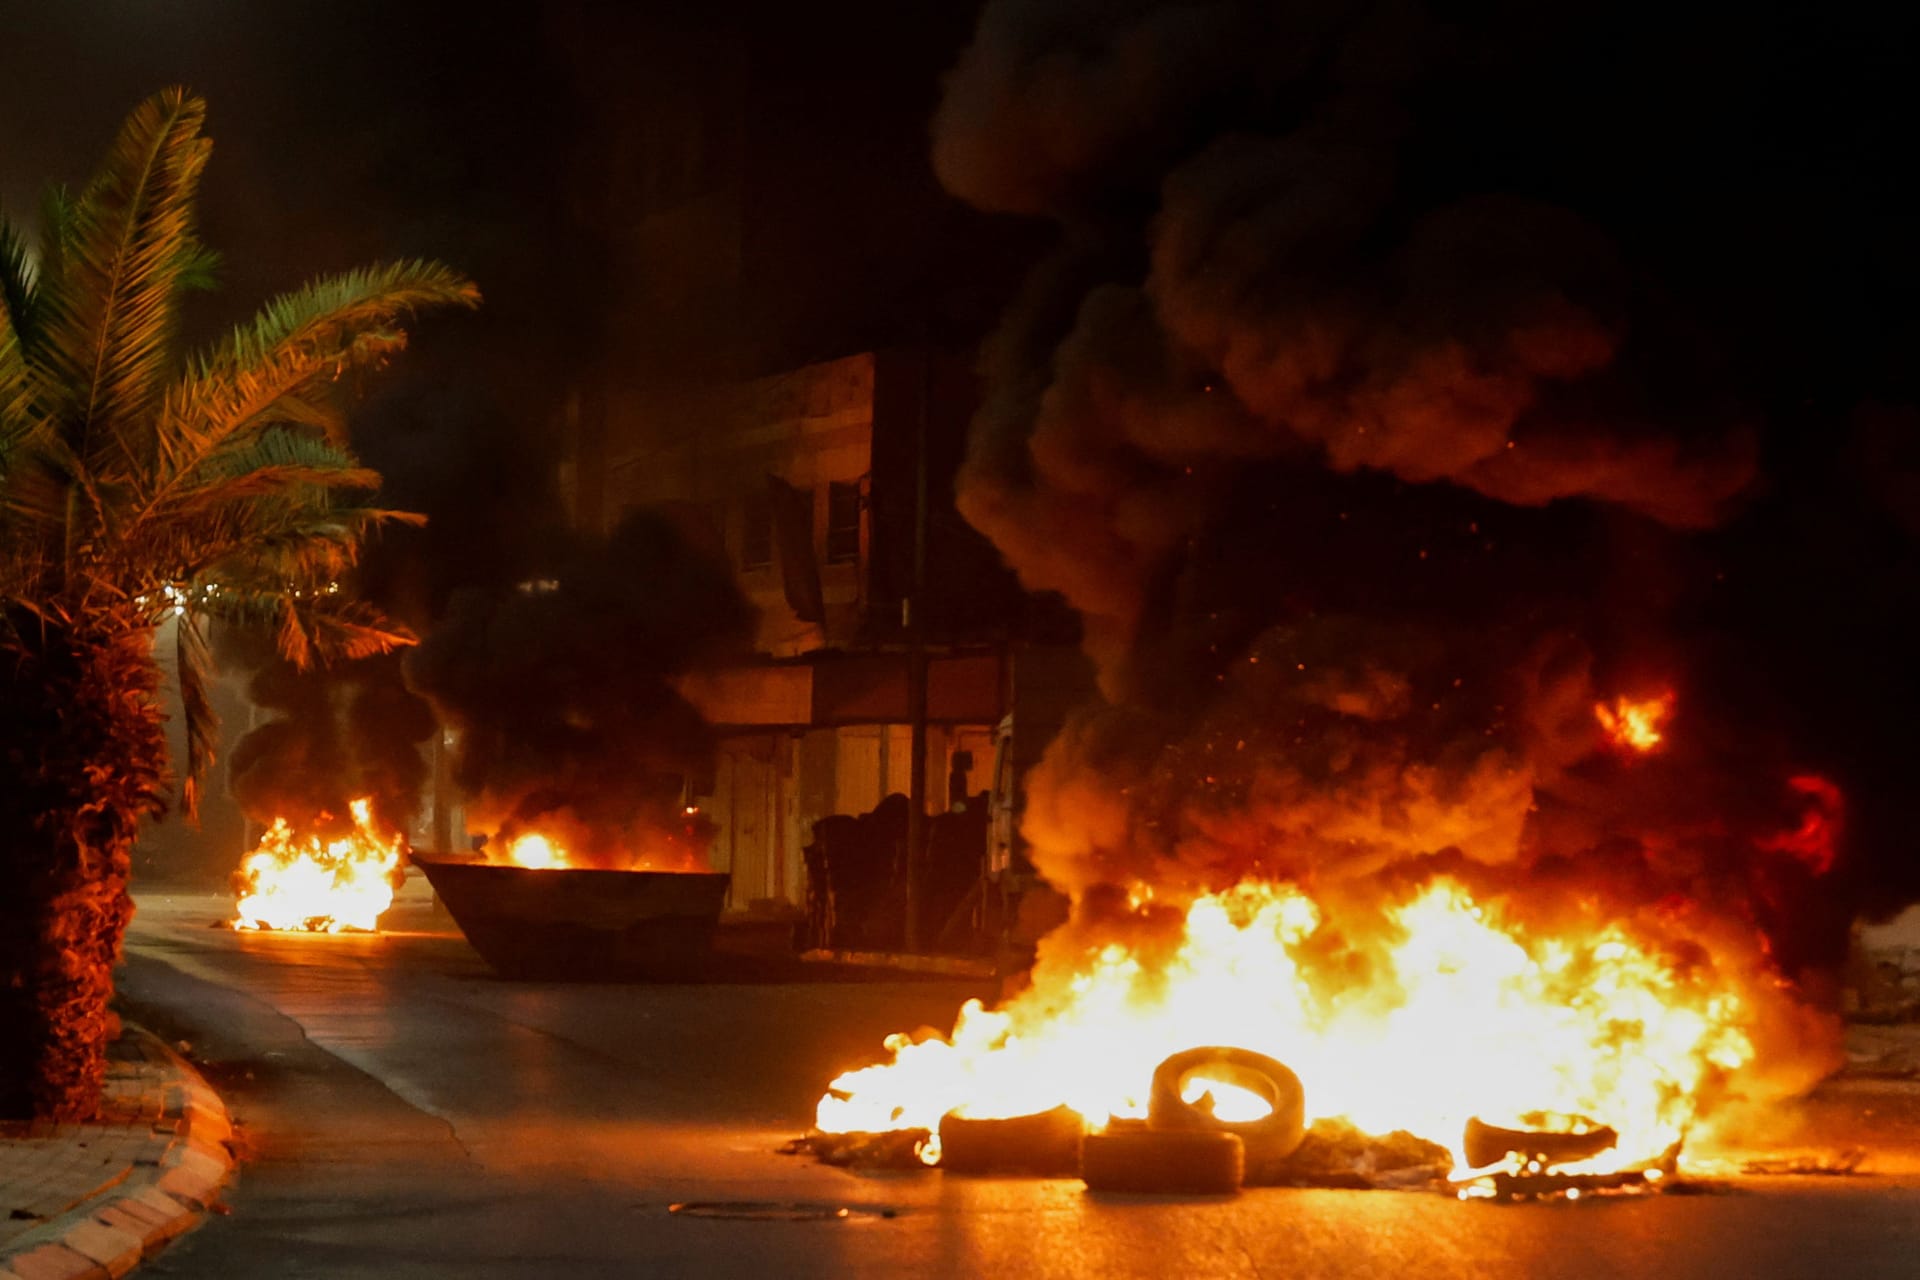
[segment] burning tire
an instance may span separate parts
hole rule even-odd
[[[1027,1173],[1052,1176],[1073,1174],[1079,1165],[1084,1122],[1078,1113],[1062,1105],[1046,1112],[1008,1118],[974,1119],[951,1113],[942,1118],[939,1129],[941,1147],[940,1168],[960,1174]]]
[[[1485,1124],[1476,1117],[1468,1120],[1463,1135],[1463,1152],[1470,1166],[1477,1168],[1487,1167],[1511,1156],[1543,1166],[1578,1162],[1598,1155],[1614,1147],[1619,1139],[1613,1128],[1598,1126],[1581,1131],[1514,1130]]]
[[[1147,1128],[1116,1128],[1104,1133],[1086,1135],[1081,1146],[1080,1175],[1090,1191],[1172,1194],[1232,1194],[1240,1188],[1244,1174],[1244,1147],[1238,1135],[1218,1130],[1159,1130]]]
[[[1155,1071],[1150,1091],[1148,1124],[1152,1129],[1173,1132],[1219,1132],[1236,1135],[1244,1146],[1244,1163],[1247,1179],[1256,1182],[1270,1175],[1299,1147],[1306,1133],[1303,1089],[1295,1072],[1275,1059],[1240,1048],[1214,1046],[1193,1048],[1168,1057]],[[1190,1082],[1197,1079],[1232,1087],[1258,1097],[1268,1108],[1265,1114],[1240,1120],[1216,1114],[1211,1091],[1189,1103],[1184,1096]]]

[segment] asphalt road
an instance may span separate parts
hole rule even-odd
[[[229,1209],[144,1268],[145,1274],[207,1278],[701,1276],[1331,1277],[1879,1277],[1920,1277],[1920,1175],[1754,1180],[1720,1194],[1504,1207],[1415,1193],[1254,1190],[1228,1201],[1089,1196],[1077,1181],[852,1175],[776,1151],[807,1126],[814,1097],[838,1068],[874,1057],[886,1031],[949,1022],[969,986],[950,982],[726,982],[694,986],[580,986],[501,982],[416,898],[392,919],[403,931],[379,937],[244,935],[210,927],[225,911],[216,897],[146,893],[131,935],[121,989],[144,1022],[190,1046],[240,1122],[247,1155]],[[796,1206],[789,1218],[693,1217],[668,1208],[683,1202]],[[1852,1123],[1869,1134],[1889,1111],[1848,1103]]]

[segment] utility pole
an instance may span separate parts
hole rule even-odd
[[[906,856],[906,899],[905,948],[909,953],[920,950],[927,839],[927,684],[928,664],[924,623],[928,529],[928,428],[933,379],[931,324],[922,329],[922,376],[916,416],[914,537],[911,579],[903,616],[908,650],[908,699],[911,728],[909,806]]]

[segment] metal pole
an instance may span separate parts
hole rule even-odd
[[[932,382],[932,347],[929,328],[923,336],[922,379],[916,417],[914,538],[911,583],[905,616],[908,653],[908,698],[911,727],[909,805],[906,858],[906,897],[905,948],[909,953],[921,949],[924,868],[927,843],[927,662],[924,622],[928,528],[928,424]]]

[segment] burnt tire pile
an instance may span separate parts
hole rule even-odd
[[[1062,1105],[1048,1112],[998,1119],[974,1119],[953,1112],[942,1119],[939,1129],[941,1145],[940,1167],[950,1172],[966,1174],[1026,1173],[1048,1176],[1072,1175],[1080,1165],[1083,1122],[1078,1113]]]
[[[1303,1090],[1295,1073],[1274,1059],[1239,1048],[1199,1047],[1173,1055],[1159,1066],[1153,1079],[1146,1121],[1114,1121],[1104,1132],[1082,1135],[1079,1115],[1066,1109],[1006,1119],[973,1119],[954,1113],[941,1120],[941,1167],[958,1173],[1070,1173],[1076,1168],[1090,1191],[1198,1195],[1230,1194],[1281,1165],[1300,1145],[1305,1134]],[[1269,1110],[1255,1120],[1228,1120],[1217,1117],[1206,1094],[1190,1103],[1184,1096],[1194,1079],[1227,1084],[1262,1098]]]

